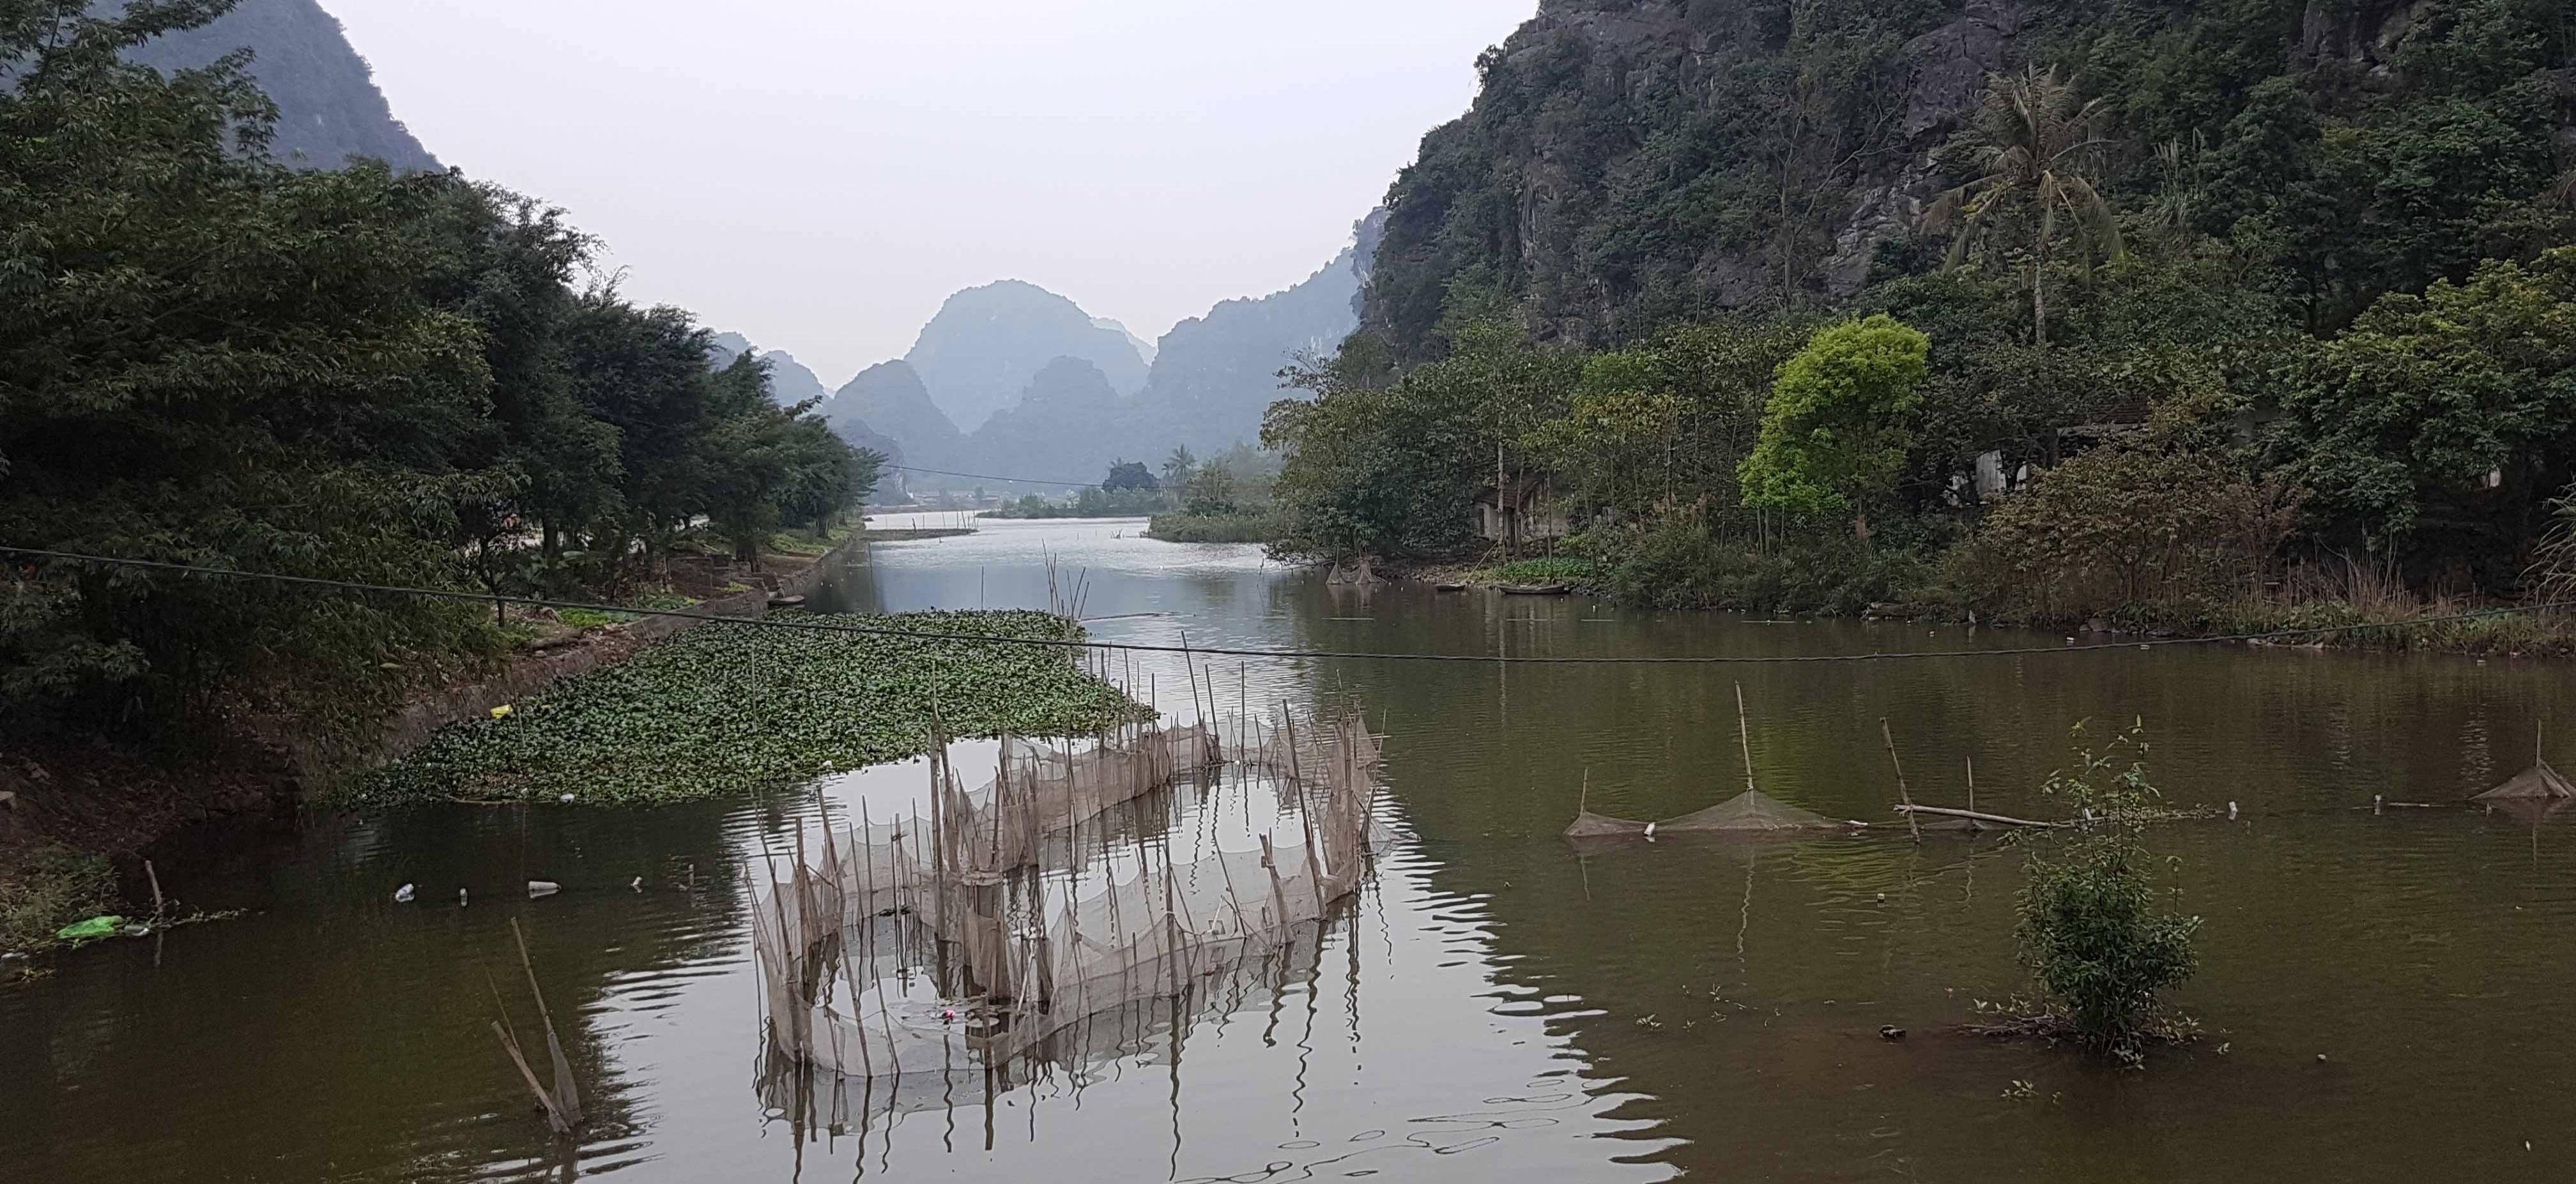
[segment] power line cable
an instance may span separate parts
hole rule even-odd
[[[2200,637],[2155,638],[2143,641],[1959,650],[1772,656],[1559,656],[1262,649],[980,635],[860,625],[815,620],[730,617],[718,614],[401,586],[206,567],[162,561],[126,559],[44,549],[0,546],[0,553],[71,562],[486,604],[497,603],[843,634],[920,640],[1254,659],[1371,661],[1562,666],[1659,666],[1818,665],[1967,658],[2027,657],[2278,641],[2382,629],[2406,628],[2512,616],[2576,607],[2576,601],[2472,611],[2403,621],[2317,627]]]
[[[903,472],[1012,483],[1078,487],[1105,487],[1105,481],[1052,480],[968,473],[900,465],[887,465],[881,467]]]

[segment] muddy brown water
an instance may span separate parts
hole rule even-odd
[[[2370,812],[2370,800],[2453,801],[2523,767],[2545,718],[2560,765],[2576,768],[2576,667],[2433,657],[2218,648],[1725,668],[1217,661],[1220,699],[1368,704],[1387,728],[1385,785],[1400,838],[1365,897],[1279,980],[1043,1074],[884,1113],[825,1114],[763,1091],[757,980],[747,955],[745,859],[793,837],[808,797],[642,810],[426,808],[173,847],[163,879],[192,904],[250,915],[64,957],[52,978],[0,994],[0,1180],[1103,1180],[1979,1180],[2565,1180],[2576,1174],[2576,829],[2455,810]],[[1751,844],[1671,841],[1578,851],[1559,837],[1588,775],[1593,809],[1649,819],[1695,810],[1741,787],[1732,684],[1750,700],[1756,772],[1766,793],[1834,817],[1888,821],[1892,788],[1876,722],[1891,720],[1919,798],[1956,804],[1972,756],[1981,808],[2030,813],[2076,719],[2148,722],[2159,783],[2177,805],[2240,805],[2240,818],[2165,825],[2151,842],[2180,861],[2185,906],[2207,917],[2201,975],[2177,996],[2211,1031],[2201,1044],[2124,1073],[2051,1049],[1957,1035],[1977,1003],[2017,989],[2009,929],[2021,854],[1998,842],[1879,833]],[[1407,588],[1335,589],[1246,548],[1166,546],[1137,538],[1141,523],[989,523],[975,536],[879,546],[836,576],[827,600],[856,610],[1046,605],[1048,557],[1064,579],[1086,570],[1095,636],[1140,642],[1432,653],[1808,655],[2063,644],[2063,638],[1861,622],[1773,622]],[[575,1141],[550,1138],[489,1035],[491,971],[526,1024],[507,945],[511,917],[528,926],[546,992],[568,1028],[593,1119]],[[1178,661],[1138,658],[1167,700],[1180,701]],[[897,768],[835,780],[836,796],[913,773]],[[532,902],[514,888],[532,877],[562,881],[562,895]]]

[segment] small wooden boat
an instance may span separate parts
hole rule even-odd
[[[1562,596],[1571,594],[1571,587],[1561,584],[1507,584],[1499,586],[1499,591],[1506,595],[1523,596]]]
[[[1434,585],[1435,591],[1445,593],[1464,592],[1470,590],[1470,585],[1464,582],[1442,582]]]
[[[771,596],[767,603],[769,608],[774,609],[802,608],[807,602],[807,598],[800,595],[790,595],[788,596]]]

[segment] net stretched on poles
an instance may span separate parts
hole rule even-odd
[[[903,820],[839,819],[818,843],[802,839],[756,896],[753,922],[774,1049],[792,1062],[850,1077],[902,1077],[1006,1066],[1016,1058],[1069,1056],[1099,1024],[1148,1000],[1189,998],[1272,960],[1358,887],[1370,854],[1378,748],[1358,714],[1325,723],[1237,719],[1216,727],[1132,727],[1079,751],[1022,740],[1006,740],[993,784],[966,793],[946,760],[935,760],[926,808]]]
[[[1756,790],[1749,790],[1726,801],[1689,814],[1652,823],[1617,818],[1582,809],[1564,834],[1570,838],[1605,838],[1688,833],[1728,833],[1842,829],[1842,825],[1815,813],[1783,803]]]

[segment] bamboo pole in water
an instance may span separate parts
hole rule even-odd
[[[1745,761],[1746,785],[1748,793],[1757,791],[1749,742],[1749,726],[1743,690],[1739,681],[1734,688],[1739,708],[1739,735]]]
[[[1960,809],[1916,805],[1899,807],[1900,811],[1909,814],[1927,814],[1961,818],[2004,825],[2037,828],[2063,827],[2071,824],[2062,822],[2035,821]]]
[[[1903,811],[1914,842],[1918,844],[1922,841],[1919,824],[1910,808],[1913,803],[1888,721],[1882,716],[1882,734],[1894,771],[1901,802],[1907,809]]]

